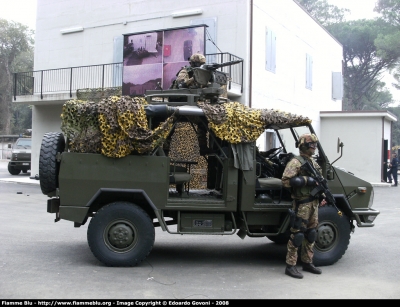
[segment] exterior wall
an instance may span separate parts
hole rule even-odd
[[[386,112],[370,112],[341,113],[321,114],[321,143],[331,163],[341,155],[337,151],[337,147],[338,137],[343,144],[343,156],[333,165],[343,168],[352,173],[356,176],[372,183],[380,183],[382,178],[383,158],[382,151],[384,139],[390,139],[391,129],[391,121],[397,121],[395,117]]]
[[[125,34],[189,26],[197,20],[216,18],[217,24],[217,46],[225,52],[229,52],[243,58],[249,48],[245,38],[248,34],[248,25],[247,27],[249,0],[207,0],[197,3],[168,0],[102,0],[96,1],[66,0],[38,0],[37,20],[35,42],[35,70],[112,63],[114,59],[114,38]],[[171,14],[175,12],[191,11],[195,9],[201,9],[203,14],[174,18]],[[81,25],[84,31],[62,35],[59,30],[73,28]],[[122,62],[122,48],[120,60]]]
[[[332,72],[342,72],[342,46],[319,24],[313,19],[298,5],[292,1],[272,1],[254,0],[253,23],[252,99],[252,107],[277,109],[307,116],[312,119],[314,129],[320,137],[320,123],[319,112],[324,110],[341,111],[341,100],[332,100]],[[266,29],[272,30],[276,36],[276,73],[267,71],[265,67],[266,53],[265,41]],[[312,90],[306,88],[306,54],[310,54],[313,59],[313,81]],[[263,140],[258,141],[259,145],[263,144]]]
[[[61,132],[60,126],[61,124],[60,116],[62,111],[62,105],[58,104],[46,105],[39,105],[33,106],[32,115],[32,142],[31,165],[31,176],[34,176],[39,173],[39,161],[41,141],[43,136],[46,132]]]

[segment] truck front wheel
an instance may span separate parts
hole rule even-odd
[[[317,228],[317,236],[314,247],[314,252],[313,263],[317,266],[322,266],[331,265],[337,262],[345,253],[348,247],[350,240],[350,234],[351,230],[349,218],[345,215],[339,216],[336,209],[333,207],[327,205],[319,208],[319,224]]]
[[[107,266],[135,266],[147,257],[153,247],[155,236],[154,226],[149,216],[143,209],[138,206],[128,202],[115,202],[103,207],[97,212],[91,220],[87,232],[87,238],[90,249],[96,258]]]

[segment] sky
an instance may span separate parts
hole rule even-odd
[[[6,19],[12,21],[18,22],[28,26],[30,29],[34,30],[36,25],[36,14],[37,0],[0,0],[0,18]]]
[[[28,26],[30,29],[35,30],[36,22],[36,12],[37,0],[0,0],[0,18],[16,21]],[[329,4],[334,5],[340,8],[347,8],[352,12],[345,17],[349,20],[360,19],[364,18],[371,19],[377,16],[377,13],[373,12],[374,7],[377,0],[327,0]],[[400,104],[400,91],[393,88],[390,84],[395,81],[390,75],[386,74],[383,80],[391,92],[395,100]],[[277,1],[279,0],[272,0]]]

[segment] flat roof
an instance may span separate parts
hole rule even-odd
[[[388,111],[320,111],[320,117],[326,117],[324,118],[331,117],[379,117],[383,117],[388,120],[391,121],[397,122],[397,116]]]

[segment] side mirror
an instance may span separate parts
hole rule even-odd
[[[340,138],[338,136],[337,145],[337,153],[339,153],[341,147],[342,148],[344,146],[343,142],[340,142]]]
[[[340,156],[334,161],[330,164],[332,165],[338,160],[342,157],[343,153],[343,146],[344,146],[343,142],[340,142],[340,138],[338,136],[337,145],[337,153],[341,152],[340,153]]]

